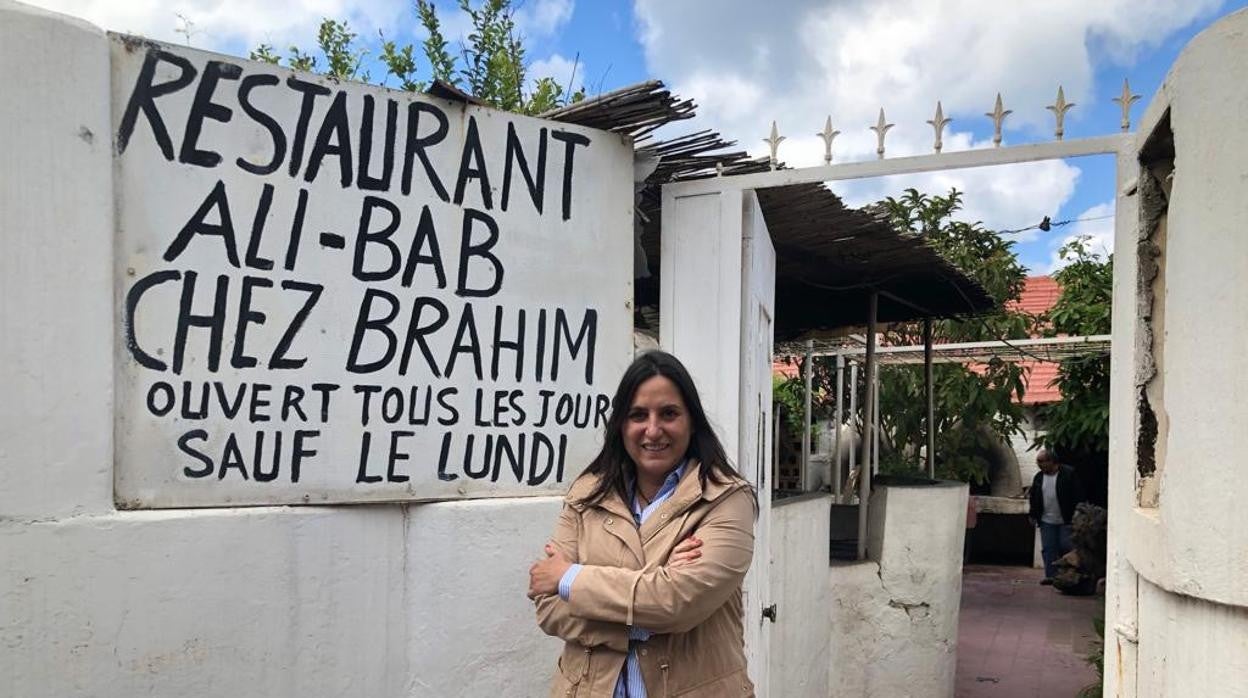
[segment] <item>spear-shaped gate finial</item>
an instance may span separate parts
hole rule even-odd
[[[1004,109],[1001,94],[997,92],[995,103],[994,110],[984,114],[993,121],[994,127],[994,132],[993,141],[994,147],[1000,147],[1002,140],[1002,127],[1004,119],[1013,112],[1010,110]]]
[[[885,154],[885,134],[895,125],[886,121],[884,109],[882,107],[879,112],[878,120],[876,125],[869,128],[877,133],[877,155],[879,159],[883,159]]]

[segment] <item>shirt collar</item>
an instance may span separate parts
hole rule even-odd
[[[688,466],[688,459],[683,459],[675,469],[668,474],[655,496],[656,500],[665,495],[675,491]],[[635,476],[629,476],[626,485],[629,507],[636,515],[641,513],[637,507],[636,490],[635,492],[636,481]]]

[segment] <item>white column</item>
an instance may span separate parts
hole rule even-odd
[[[866,553],[868,518],[868,508],[871,489],[872,471],[871,450],[875,429],[872,416],[875,409],[876,395],[875,384],[872,379],[876,366],[876,337],[877,327],[878,293],[872,291],[869,296],[868,309],[868,318],[865,359],[866,363],[867,390],[864,408],[864,421],[866,428],[862,442],[862,464],[859,481],[859,517],[857,555],[858,560],[865,559]]]
[[[836,357],[835,370],[836,381],[835,396],[836,401],[833,437],[834,441],[833,450],[833,485],[834,501],[841,503],[842,487],[842,476],[840,451],[841,443],[841,432],[843,420],[844,368],[844,357],[838,353]]]
[[[850,360],[850,400],[849,411],[851,423],[858,413],[857,409],[858,385],[858,362]],[[853,446],[852,437],[849,450],[849,472],[852,474],[857,466],[857,451]],[[865,436],[866,430],[866,421],[865,419],[860,423],[859,434],[860,443]],[[855,493],[847,492],[847,499]]]
[[[114,298],[113,283],[113,203],[109,44],[103,31],[85,22],[15,3],[0,3],[0,153],[0,249],[0,387],[0,518],[48,518],[112,510]]]

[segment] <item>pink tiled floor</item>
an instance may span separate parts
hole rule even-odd
[[[1083,660],[1096,637],[1091,619],[1103,613],[1103,598],[1064,596],[1048,586],[1040,586],[1041,570],[1022,567],[970,565],[964,571],[959,631],[956,694],[959,698],[1072,698],[1081,688],[1096,681],[1095,670]]]

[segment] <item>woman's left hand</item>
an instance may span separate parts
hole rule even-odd
[[[555,547],[548,543],[545,547],[546,558],[535,563],[529,568],[530,583],[527,595],[531,600],[543,595],[553,595],[558,593],[558,584],[572,563],[565,558]]]

